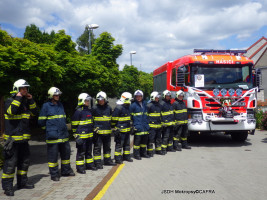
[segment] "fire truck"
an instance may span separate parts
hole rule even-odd
[[[205,133],[223,132],[226,134],[230,134],[232,139],[236,141],[245,141],[249,134],[254,134],[256,125],[255,115],[254,111],[257,106],[257,93],[259,90],[261,82],[261,73],[259,69],[254,69],[253,61],[244,56],[246,50],[225,50],[195,49],[194,54],[190,55],[184,56],[174,61],[168,62],[153,71],[154,91],[162,92],[167,89],[172,92],[173,98],[175,97],[175,92],[181,90],[185,92],[184,100],[188,109],[188,132]]]

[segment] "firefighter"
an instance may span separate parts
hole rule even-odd
[[[181,151],[181,149],[178,143],[181,142],[182,146],[182,148],[187,149],[191,149],[187,142],[188,133],[188,129],[187,125],[188,121],[187,108],[183,100],[184,96],[185,93],[181,90],[180,89],[177,93],[176,91],[176,100],[173,104],[175,116],[176,125],[175,126],[174,142],[173,143],[175,149],[179,151]]]
[[[148,146],[147,151],[149,156],[152,157],[153,157],[153,144],[155,144],[155,150],[156,154],[163,155],[161,146],[162,144],[162,132],[161,115],[162,107],[159,101],[160,96],[158,92],[154,91],[155,92],[152,92],[150,96],[150,100],[151,102],[147,104],[147,108],[148,118],[150,129],[150,133],[148,139]]]
[[[163,98],[161,102],[162,108],[162,113],[161,111],[162,119],[162,124],[164,128],[163,130],[162,141],[162,151],[164,155],[165,153],[166,155],[167,151],[173,152],[175,151],[173,148],[173,130],[174,120],[173,107],[170,100],[171,100],[171,92],[167,90],[166,89],[163,93]]]
[[[133,155],[134,153],[134,158],[141,161],[141,157],[147,158],[151,158],[147,155],[146,147],[147,147],[148,136],[149,132],[149,128],[147,116],[147,108],[145,103],[143,100],[143,92],[140,90],[136,90],[134,94],[135,101],[131,104],[130,109],[133,121],[133,125],[135,130],[134,137],[134,150]]]
[[[129,162],[133,162],[130,155],[130,141],[131,121],[131,116],[129,108],[131,103],[132,98],[132,94],[128,92],[123,92],[119,101],[117,101],[117,106],[116,106],[112,115],[112,123],[114,126],[114,135],[116,144],[115,145],[115,156],[114,156],[116,164],[122,164],[124,160]],[[121,152],[123,147],[123,157]]]
[[[94,148],[94,162],[97,169],[103,169],[102,163],[101,160],[101,149],[103,143],[104,164],[105,165],[111,166],[115,166],[116,164],[112,162],[111,155],[111,132],[112,134],[111,125],[112,108],[108,105],[107,96],[105,92],[101,91],[96,96],[97,103],[92,109],[92,113],[94,120],[94,141],[95,139]]]
[[[86,173],[85,169],[92,170],[97,170],[95,166],[94,165],[92,154],[93,134],[93,121],[91,111],[89,108],[89,105],[91,98],[87,93],[81,93],[78,97],[78,105],[74,114],[72,118],[72,129],[73,133],[76,143],[77,152],[76,157],[76,168],[78,173],[84,174]]]
[[[30,153],[28,141],[30,137],[29,121],[31,116],[37,115],[37,111],[36,104],[29,92],[30,85],[23,79],[19,79],[14,83],[13,87],[12,96],[5,101],[4,113],[5,121],[5,133],[4,138],[5,142],[4,147],[4,163],[2,177],[2,186],[4,193],[8,196],[14,196],[13,180],[14,180],[15,169],[17,166],[17,189],[33,189],[34,185],[28,183],[27,172],[29,167],[30,157]]]
[[[60,179],[59,171],[58,166],[58,153],[60,153],[61,161],[61,176],[75,176],[75,175],[70,165],[70,154],[71,150],[69,142],[69,134],[67,129],[66,120],[66,115],[62,104],[59,100],[62,93],[59,89],[55,87],[51,87],[48,91],[48,98],[49,98],[48,102],[44,103],[41,109],[40,114],[38,119],[38,123],[46,132],[46,136],[48,163],[50,173],[51,177],[51,180],[55,181],[59,181]]]

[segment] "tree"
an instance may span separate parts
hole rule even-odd
[[[92,49],[92,56],[93,56],[104,66],[102,74],[102,76],[106,78],[101,82],[103,91],[107,92],[108,95],[112,97],[118,95],[118,90],[117,90],[120,84],[120,79],[119,68],[118,70],[119,65],[116,63],[116,59],[121,55],[123,50],[122,45],[115,45],[112,43],[116,40],[111,36],[111,34],[107,32],[104,32],[96,39]]]
[[[120,94],[127,91],[133,94],[136,90],[140,88],[139,75],[138,69],[132,65],[133,66],[125,65],[123,69],[120,73],[121,77],[121,86],[119,88],[119,94]]]
[[[41,43],[43,39],[42,34],[42,33],[36,25],[32,24],[30,26],[26,26],[26,28],[24,34],[24,39],[28,39],[29,41],[37,43]]]

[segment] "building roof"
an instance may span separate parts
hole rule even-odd
[[[251,59],[255,62],[253,63],[257,63],[262,56],[265,51],[267,47],[267,38],[263,36],[264,37],[262,37],[247,49],[247,53],[244,55],[246,56],[250,59]]]

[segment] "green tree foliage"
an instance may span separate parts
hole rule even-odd
[[[121,76],[121,85],[119,88],[119,94],[121,94],[123,92],[127,91],[133,94],[138,89],[142,90],[144,93],[145,98],[149,98],[150,95],[153,89],[153,77],[152,73],[147,73],[142,71],[138,71],[138,69],[137,68],[133,66],[125,65],[122,71],[120,72]]]
[[[26,26],[26,28],[24,34],[24,39],[27,39],[32,42],[37,43],[41,43],[43,39],[43,37],[42,33],[36,25],[32,24],[30,26]]]
[[[105,77],[103,81],[102,83],[101,81],[102,86],[102,90],[106,92],[108,96],[113,97],[117,95],[118,95],[118,93],[117,88],[118,88],[120,84],[119,73],[119,67],[117,63],[116,64],[116,60],[122,53],[123,49],[122,45],[115,45],[112,43],[116,40],[111,36],[111,34],[107,32],[103,32],[95,41],[93,45],[92,52],[92,56],[94,56],[103,66],[102,76]]]

